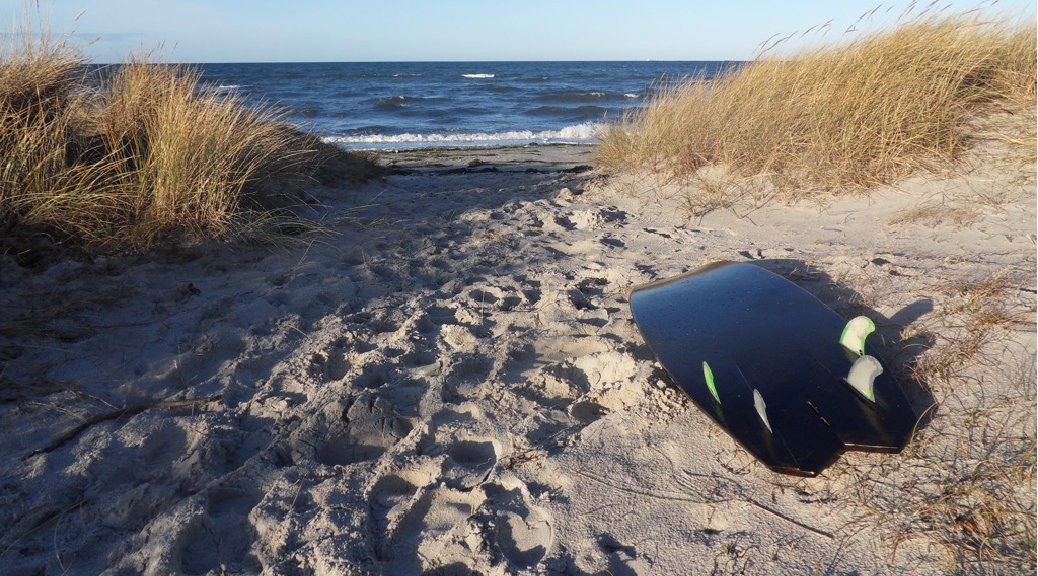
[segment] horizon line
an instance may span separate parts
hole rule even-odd
[[[456,63],[461,64],[526,63],[583,63],[587,62],[616,63],[646,63],[650,62],[671,63],[744,63],[752,60],[734,59],[558,59],[534,59],[528,60],[514,59],[472,60],[449,60],[273,60],[239,61],[223,60],[201,61],[168,61],[158,60],[147,63],[162,64],[197,65],[224,64],[447,64]],[[119,61],[99,61],[91,60],[85,64],[94,65],[116,65],[125,64],[127,60]]]

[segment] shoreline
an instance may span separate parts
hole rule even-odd
[[[1014,473],[1004,455],[1032,452],[1035,388],[1033,164],[1014,171],[980,157],[968,175],[919,176],[869,195],[833,198],[824,205],[739,204],[690,218],[686,205],[693,186],[642,175],[607,175],[591,167],[593,144],[412,150],[379,157],[395,172],[359,187],[314,187],[312,210],[329,235],[279,249],[211,244],[178,254],[56,262],[40,270],[23,270],[10,255],[0,255],[0,307],[16,312],[0,322],[2,472],[0,562],[14,571],[304,573],[417,574],[433,570],[493,574],[743,572],[749,574],[835,572],[938,574],[955,559],[941,541],[967,501],[940,503],[939,496],[962,488],[965,498],[1033,501],[1033,475],[1008,494],[1002,484],[955,484],[961,464]],[[627,299],[632,286],[677,275],[716,260],[750,261],[789,278],[846,317],[865,314],[877,323],[876,344],[901,379],[932,365],[947,368],[951,380],[928,390],[940,406],[902,455],[847,453],[816,479],[774,475],[741,449],[674,388],[635,328]],[[1003,202],[979,205],[975,193],[995,189]],[[969,439],[979,435],[998,445],[991,456]],[[957,207],[973,207],[972,220],[953,219]],[[955,346],[975,343],[973,358]]]
[[[572,169],[579,165],[587,166],[587,171],[592,170],[592,162],[597,145],[591,144],[543,144],[537,145],[495,146],[489,147],[450,147],[388,151],[378,151],[375,155],[387,168],[436,172],[445,169],[460,169],[475,173],[506,167],[536,170],[538,165]]]

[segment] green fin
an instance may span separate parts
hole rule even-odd
[[[875,331],[875,325],[873,321],[867,317],[863,316],[858,316],[847,322],[842,332],[839,340],[840,344],[849,350],[861,356],[865,356],[865,340],[871,333]]]
[[[883,367],[877,359],[871,356],[866,355],[861,357],[853,364],[845,381],[863,396],[870,401],[875,402],[874,383],[875,379],[883,373]]]
[[[753,396],[754,406],[762,422],[771,434],[773,432],[766,413],[766,405],[761,395],[757,389],[753,389]]]
[[[706,361],[703,361],[702,364],[705,381],[708,388],[712,396],[718,405],[721,405],[721,401],[715,385],[714,376],[710,367]]]

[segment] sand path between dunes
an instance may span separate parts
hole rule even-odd
[[[513,149],[407,152],[383,156],[402,171],[356,189],[313,189],[314,212],[335,234],[289,249],[207,247],[174,256],[59,263],[38,271],[22,270],[10,256],[0,256],[0,437],[0,573],[140,573],[405,574],[434,573],[785,574],[940,573],[956,562],[936,507],[920,508],[965,459],[989,457],[960,449],[997,440],[996,453],[1034,450],[1035,203],[1033,173],[981,167],[964,177],[920,177],[893,188],[819,205],[736,206],[691,219],[684,207],[685,187],[662,184],[651,176],[611,178],[592,170],[588,146],[533,146]],[[994,305],[1011,320],[990,327],[975,359],[957,366],[947,389],[914,389],[914,401],[941,405],[905,455],[848,454],[817,479],[779,477],[754,461],[673,388],[634,326],[627,300],[631,286],[681,273],[716,260],[753,261],[798,283],[846,316],[864,313],[877,321],[883,353],[902,373],[963,335],[977,306]],[[994,278],[998,294],[974,303],[970,288]],[[1033,477],[1022,481],[1020,498],[1033,498]],[[971,221],[956,220],[955,208],[970,209]],[[947,471],[931,461],[946,453]]]

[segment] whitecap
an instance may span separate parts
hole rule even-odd
[[[520,130],[497,132],[451,133],[437,133],[427,134],[407,133],[390,135],[374,134],[347,136],[330,136],[322,139],[326,142],[338,144],[350,149],[382,149],[415,148],[442,146],[504,146],[534,144],[586,144],[595,143],[604,125],[596,123],[585,123],[554,130],[533,131],[529,130]]]
[[[393,110],[407,106],[407,98],[401,95],[394,96],[378,98],[374,100],[374,104],[373,105],[376,110]]]
[[[471,73],[469,74],[462,74],[461,76],[465,78],[485,79],[486,78],[494,78],[496,74],[488,73]]]
[[[639,95],[631,93],[626,93],[625,92],[624,97],[630,99],[636,99],[640,97]]]

